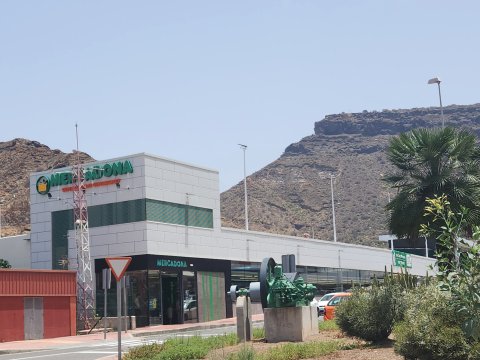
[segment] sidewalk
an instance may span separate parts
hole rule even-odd
[[[48,350],[80,346],[90,343],[97,343],[105,341],[103,332],[92,334],[37,340],[29,340],[8,342],[0,343],[0,355],[3,354],[23,352],[38,350]],[[128,333],[122,332],[122,339],[129,339],[137,337],[156,335],[198,330],[199,331],[207,329],[224,327],[236,325],[236,317],[201,323],[196,323],[169,325],[159,325],[140,328],[133,330],[129,330]],[[118,332],[108,332],[106,341],[117,341]],[[252,321],[255,322],[263,321],[263,314],[252,315]]]

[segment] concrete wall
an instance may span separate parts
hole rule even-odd
[[[32,244],[31,255],[31,266],[35,269],[52,269],[52,244],[51,221],[51,212],[55,211],[73,209],[73,192],[63,192],[62,189],[66,186],[58,186],[50,188],[51,198],[46,195],[39,194],[36,190],[36,182],[39,177],[43,175],[48,177],[54,173],[70,172],[72,168],[64,168],[31,174],[30,179],[30,192],[31,238]],[[87,189],[87,202],[89,206],[93,206],[97,205],[145,198],[145,154],[137,154],[93,163],[85,164],[86,167],[91,167],[95,165],[102,165],[106,163],[129,160],[133,166],[134,172],[127,174],[114,177],[120,179],[120,185],[118,188],[115,184]],[[72,255],[71,259],[76,259],[76,254],[68,254]],[[96,181],[106,180],[105,178]]]
[[[180,204],[186,204],[213,210],[213,218],[214,228],[219,229],[221,225],[220,220],[220,206],[219,175],[218,171],[199,167],[194,165],[149,155],[145,155],[145,174],[146,198]]]
[[[222,247],[225,251],[224,258],[234,260],[243,260],[259,262],[265,257],[273,257],[276,262],[281,262],[281,254],[295,254],[297,265],[379,271],[383,271],[385,267],[389,268],[392,264],[391,250],[337,242],[296,237],[275,235],[257,232],[247,232],[243,230],[223,228],[221,232]],[[412,255],[412,268],[408,270],[413,274],[425,276],[428,266],[435,263],[433,259]],[[393,269],[399,271],[399,267]]]
[[[265,257],[272,257],[279,263],[283,254],[295,254],[297,265],[323,267],[380,271],[384,271],[386,265],[389,270],[392,263],[392,258],[390,250],[323,240],[310,239],[234,229],[213,229],[188,228],[184,226],[147,222],[146,229],[147,248],[149,254],[222,259],[241,261],[261,262]],[[433,259],[412,255],[412,268],[408,270],[413,274],[424,276],[429,266],[434,263]],[[400,272],[399,268],[393,269]]]
[[[31,248],[30,233],[16,236],[4,237],[0,238],[0,258],[8,261],[13,268],[20,269],[31,269]]]

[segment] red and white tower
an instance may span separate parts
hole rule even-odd
[[[73,169],[73,181],[74,183],[73,194],[75,239],[77,254],[77,310],[78,326],[84,329],[90,329],[93,325],[95,312],[94,281],[92,273],[92,267],[90,255],[90,242],[89,237],[88,214],[84,169],[81,163],[78,142],[78,127],[76,123],[77,158],[77,162]]]

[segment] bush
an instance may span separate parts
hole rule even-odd
[[[342,302],[337,308],[335,314],[336,323],[339,325],[340,329],[349,335],[358,337],[368,341],[379,342],[387,339],[393,328],[394,323],[402,314],[401,306],[403,297],[400,287],[394,284],[387,286],[375,285],[368,289],[356,289],[347,301]]]
[[[11,267],[10,263],[6,260],[2,259],[0,259],[0,268],[11,268]]]
[[[133,348],[129,349],[128,353],[124,356],[124,360],[130,360],[134,359],[136,360],[151,359],[163,349],[163,345],[158,343],[154,343],[152,344],[148,344]]]
[[[476,342],[478,343],[473,344],[471,348],[469,353],[468,360],[480,360],[480,342]]]
[[[445,293],[440,291],[436,286],[420,287],[405,296],[406,308],[403,321],[396,325],[394,330],[395,340],[395,351],[402,355],[407,359],[432,360],[442,359],[457,360],[468,359],[469,346],[460,325],[461,321],[450,303],[451,299]]]

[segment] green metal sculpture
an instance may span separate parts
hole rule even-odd
[[[250,283],[250,287],[248,291],[245,289],[239,289],[233,285],[229,293],[234,302],[236,297],[248,294],[253,302],[261,302],[263,308],[273,308],[290,307],[309,306],[314,297],[316,288],[311,284],[306,284],[303,279],[295,273],[284,273],[281,265],[277,265],[273,258],[265,258],[262,262],[260,269],[260,275],[259,282]]]

